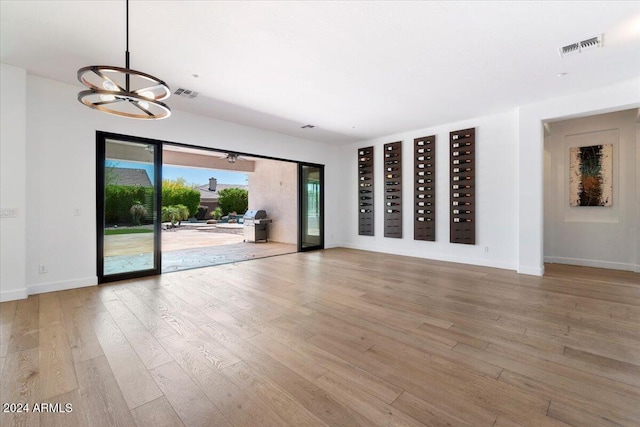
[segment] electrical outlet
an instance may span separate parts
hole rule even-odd
[[[17,208],[2,208],[0,211],[0,217],[5,218],[13,218],[17,217]]]
[[[39,265],[39,274],[44,274],[48,272],[47,267],[46,265]]]
[[[485,253],[488,253],[489,252],[489,248],[488,246],[484,246],[483,250],[484,250]]]
[[[78,208],[74,208],[74,216],[80,216],[80,209]]]

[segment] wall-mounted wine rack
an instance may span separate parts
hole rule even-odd
[[[436,202],[435,179],[435,135],[414,139],[414,240],[435,241],[435,206]]]
[[[384,164],[384,236],[394,238],[402,238],[402,158],[401,141],[397,142],[385,144],[383,156]]]
[[[374,155],[374,147],[358,148],[358,191],[359,219],[358,223],[359,231],[359,235],[374,236],[374,163],[373,159]]]
[[[450,132],[450,175],[451,179],[450,194],[450,242],[475,245],[475,220],[476,202],[475,191],[476,187],[475,142],[475,127],[458,131]]]

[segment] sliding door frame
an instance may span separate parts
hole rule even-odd
[[[324,249],[324,165],[304,162],[298,162],[298,248],[298,252],[303,252]],[[305,232],[304,227],[305,222],[304,217],[307,213],[304,208],[305,188],[305,184],[303,177],[303,171],[304,167],[311,167],[318,168],[320,185],[319,200],[320,205],[319,208],[320,215],[319,222],[319,243],[316,245],[304,247],[303,242]]]
[[[96,213],[97,259],[97,275],[99,284],[104,283],[161,274],[161,229],[162,223],[161,219],[162,157],[163,141],[106,132],[96,131]],[[154,181],[155,195],[154,200],[156,212],[156,220],[154,224],[154,237],[153,250],[154,264],[152,269],[141,270],[115,274],[104,275],[104,237],[105,215],[105,168],[107,140],[112,140],[150,145],[154,146]]]

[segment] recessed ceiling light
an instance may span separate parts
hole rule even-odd
[[[191,75],[195,78],[198,78],[200,76],[197,74],[193,74]]]
[[[566,72],[561,72],[557,74],[557,77],[563,77],[569,74]]]

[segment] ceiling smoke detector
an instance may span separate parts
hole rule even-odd
[[[178,88],[174,93],[176,95],[190,99],[192,99],[196,98],[199,94],[199,92],[197,92],[190,90],[182,88]]]
[[[602,47],[603,34],[599,34],[599,35],[580,41],[572,43],[563,47],[559,48],[559,53],[561,57],[578,53],[580,53],[585,50]]]

